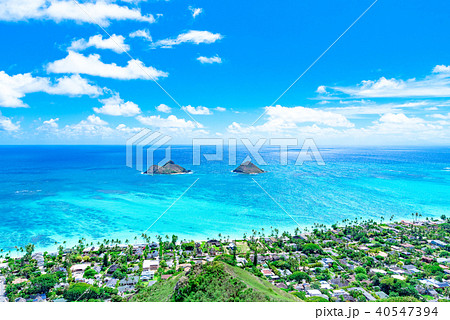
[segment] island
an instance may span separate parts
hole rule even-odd
[[[162,166],[154,165],[150,166],[147,171],[144,172],[144,174],[150,174],[148,175],[159,174],[184,174],[192,172],[176,164],[171,160],[170,160]]]
[[[247,161],[243,163],[235,169],[232,171],[236,173],[251,174],[257,174],[265,172],[265,171],[261,169],[254,164],[250,161]]]

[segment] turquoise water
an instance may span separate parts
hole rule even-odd
[[[75,244],[81,237],[94,241],[106,238],[133,239],[145,230],[197,179],[193,187],[161,217],[147,233],[154,239],[157,234],[177,234],[182,239],[202,239],[217,237],[219,233],[236,237],[251,233],[252,229],[266,229],[293,230],[298,226],[252,179],[252,177],[303,227],[318,223],[331,224],[347,218],[371,218],[379,220],[381,216],[398,219],[411,219],[411,213],[420,212],[424,218],[450,214],[450,148],[338,148],[320,149],[326,166],[307,163],[302,166],[280,166],[276,149],[264,149],[263,156],[269,164],[261,167],[268,172],[257,176],[240,175],[231,173],[235,166],[228,166],[228,159],[222,162],[204,162],[199,166],[192,166],[191,147],[172,147],[172,160],[186,168],[193,170],[193,174],[169,176],[147,176],[125,166],[125,146],[1,146],[0,152],[0,247],[6,251],[32,242],[40,249],[55,249],[55,241]],[[238,163],[245,158],[244,152],[238,152]]]

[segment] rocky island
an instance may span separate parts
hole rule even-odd
[[[235,169],[232,171],[236,173],[251,174],[257,174],[266,172],[255,165],[250,161],[247,161],[243,163]]]
[[[144,172],[144,174],[151,174],[149,175],[156,174],[184,174],[192,172],[190,171],[192,170],[187,170],[184,168],[176,164],[171,160],[162,166],[154,165],[153,165],[149,167],[147,171]]]

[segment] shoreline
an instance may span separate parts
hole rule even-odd
[[[28,243],[27,245],[34,245],[35,251],[41,253],[47,252],[49,254],[58,252],[58,248],[64,244],[62,243],[65,241],[64,249],[71,249],[77,246],[82,239],[85,239],[86,244],[91,243],[95,247],[99,245],[98,243],[103,244],[107,241],[120,241],[119,246],[133,245],[134,246],[145,244],[145,240],[141,236],[136,234],[139,239],[135,240],[129,237],[117,237],[109,238],[105,237],[94,240],[93,239],[79,238],[74,238],[69,240],[65,240],[51,246],[43,247],[39,247],[32,243]],[[155,242],[157,240],[156,236],[160,236],[164,239],[166,236],[170,237],[174,235],[178,237],[180,241],[190,242],[192,241],[201,243],[216,239],[219,237],[182,237],[182,239],[175,233],[165,233],[163,234],[150,234],[151,242]],[[443,222],[437,218],[430,218],[428,219],[423,219],[415,221],[411,221],[403,219],[380,223],[374,220],[379,225],[397,224],[408,223],[420,223],[435,222],[439,224]],[[19,258],[24,255],[16,251],[11,250],[9,251],[4,251],[0,252],[0,256],[4,256],[9,253],[10,258]],[[228,239],[232,242],[237,241],[245,241],[244,235],[236,236],[226,235],[222,235],[222,239]],[[309,233],[313,230],[306,231],[304,230],[314,227],[314,225],[305,225],[299,230],[303,233]],[[280,233],[286,232],[290,233],[294,233],[297,228],[293,228],[280,230]],[[334,224],[326,225],[321,229],[330,230]],[[343,228],[342,222],[335,224],[338,226]],[[250,230],[246,233],[248,239],[251,233]],[[17,245],[17,248],[25,248],[25,246],[21,247]],[[278,228],[273,228],[274,230]],[[264,231],[269,231],[269,229]]]

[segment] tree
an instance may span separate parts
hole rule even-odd
[[[289,281],[290,280],[294,280],[298,282],[301,282],[302,280],[306,280],[309,282],[311,281],[311,277],[306,273],[301,271],[297,271],[288,276]]]
[[[98,273],[93,269],[89,268],[87,268],[84,273],[84,278],[90,279],[94,279],[96,274]]]
[[[322,252],[322,248],[318,245],[313,243],[308,243],[304,245],[303,244],[302,250],[304,253],[309,254],[316,253],[320,253]]]
[[[55,286],[58,282],[58,281],[55,275],[51,274],[45,274],[37,277],[31,280],[31,285],[29,289],[29,293],[31,294],[35,294],[42,293],[47,294],[49,290]]]
[[[97,299],[99,296],[99,288],[93,286],[86,283],[77,283],[70,285],[69,289],[64,293],[64,298],[68,300],[69,301],[87,301],[93,299]]]

